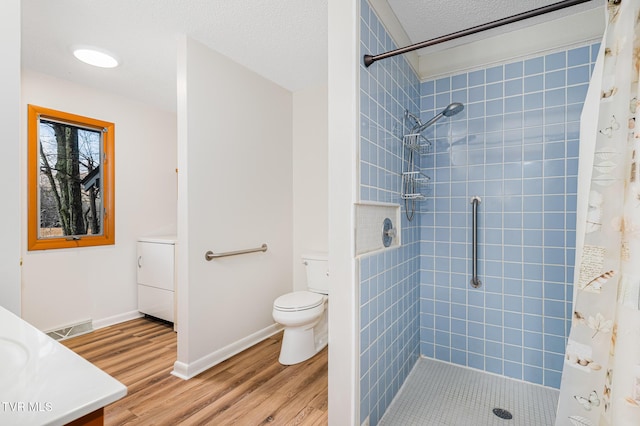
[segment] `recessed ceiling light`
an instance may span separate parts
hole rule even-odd
[[[118,62],[116,58],[106,52],[90,48],[78,48],[73,51],[74,56],[81,61],[94,66],[105,68],[113,68],[118,66]]]

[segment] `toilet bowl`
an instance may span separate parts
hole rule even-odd
[[[328,340],[327,314],[328,302],[328,278],[326,254],[322,255],[303,255],[303,262],[306,266],[308,291],[297,291],[280,296],[274,301],[272,314],[275,321],[283,326],[284,332],[279,360],[282,365],[293,365],[309,359],[325,347]]]

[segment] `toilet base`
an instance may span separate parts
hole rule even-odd
[[[315,325],[309,325],[302,327],[291,327],[285,328],[279,358],[279,362],[284,365],[293,365],[307,360],[312,357],[327,346],[328,336],[326,318],[326,311]]]

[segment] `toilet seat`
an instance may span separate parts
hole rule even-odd
[[[324,301],[324,295],[307,291],[298,291],[279,296],[274,302],[273,306],[276,310],[288,312],[308,310],[320,306]]]

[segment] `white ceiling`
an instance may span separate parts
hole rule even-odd
[[[480,25],[526,12],[560,2],[560,0],[528,0],[524,1],[504,0],[448,0],[444,1],[412,0],[385,0],[396,15],[412,44],[434,39],[441,36],[472,28]],[[580,4],[515,23],[488,30],[459,39],[450,41],[422,49],[417,53],[421,55],[482,39],[545,22],[601,6],[604,1],[592,0]]]
[[[176,55],[178,35],[185,34],[217,51],[291,91],[327,82],[327,0],[26,0],[22,0],[22,60],[23,68],[103,89],[172,110],[176,109]],[[530,0],[526,1],[502,0],[387,0],[413,44],[553,3],[559,0]],[[116,69],[99,69],[80,63],[71,56],[71,48],[78,45],[92,45],[114,52],[122,64]],[[583,10],[600,5],[601,1],[592,0],[586,4],[577,6],[505,28],[459,40],[458,44]]]

